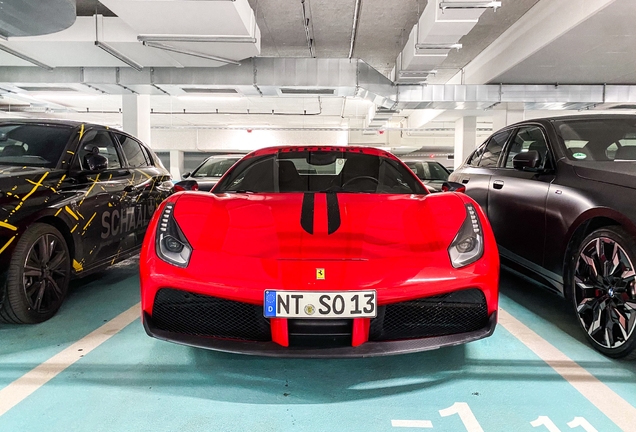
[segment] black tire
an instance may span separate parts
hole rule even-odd
[[[0,308],[0,321],[5,323],[22,324],[33,324],[43,322],[55,315],[67,294],[70,277],[70,256],[68,247],[61,233],[53,226],[42,223],[36,223],[29,227],[20,238],[12,255],[7,273],[6,282],[0,289],[3,290],[3,301]]]
[[[597,350],[605,355],[615,358],[636,359],[636,272],[636,240],[621,227],[611,226],[594,231],[585,238],[570,258],[571,267],[568,273],[568,299],[573,306],[575,316],[589,343]]]

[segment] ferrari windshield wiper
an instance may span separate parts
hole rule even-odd
[[[238,190],[234,191],[230,191],[228,192],[243,193],[255,193],[255,191],[247,189],[240,189]]]

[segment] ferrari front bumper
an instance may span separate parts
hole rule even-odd
[[[226,352],[273,357],[308,358],[355,358],[381,356],[411,353],[432,350],[443,347],[459,345],[485,338],[491,336],[495,329],[497,321],[497,313],[493,312],[489,317],[486,325],[482,328],[469,332],[415,339],[376,342],[370,341],[356,347],[349,346],[329,348],[285,347],[270,341],[264,342],[221,339],[172,332],[159,329],[153,322],[152,317],[144,311],[143,316],[144,329],[149,336],[159,339],[189,346]]]

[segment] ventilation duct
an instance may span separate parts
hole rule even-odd
[[[233,88],[211,88],[185,87],[180,88],[186,93],[191,94],[238,94],[237,90]]]
[[[501,1],[433,0],[429,0],[417,24],[413,27],[405,47],[396,60],[396,66],[393,74],[396,82],[401,83],[424,82],[429,74],[428,71],[434,70],[442,64],[451,50],[463,48],[459,40],[471,31],[484,11],[490,8],[496,9],[501,6]]]

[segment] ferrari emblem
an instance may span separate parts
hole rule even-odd
[[[316,279],[319,280],[324,280],[325,278],[325,269],[323,268],[317,268],[316,271]]]

